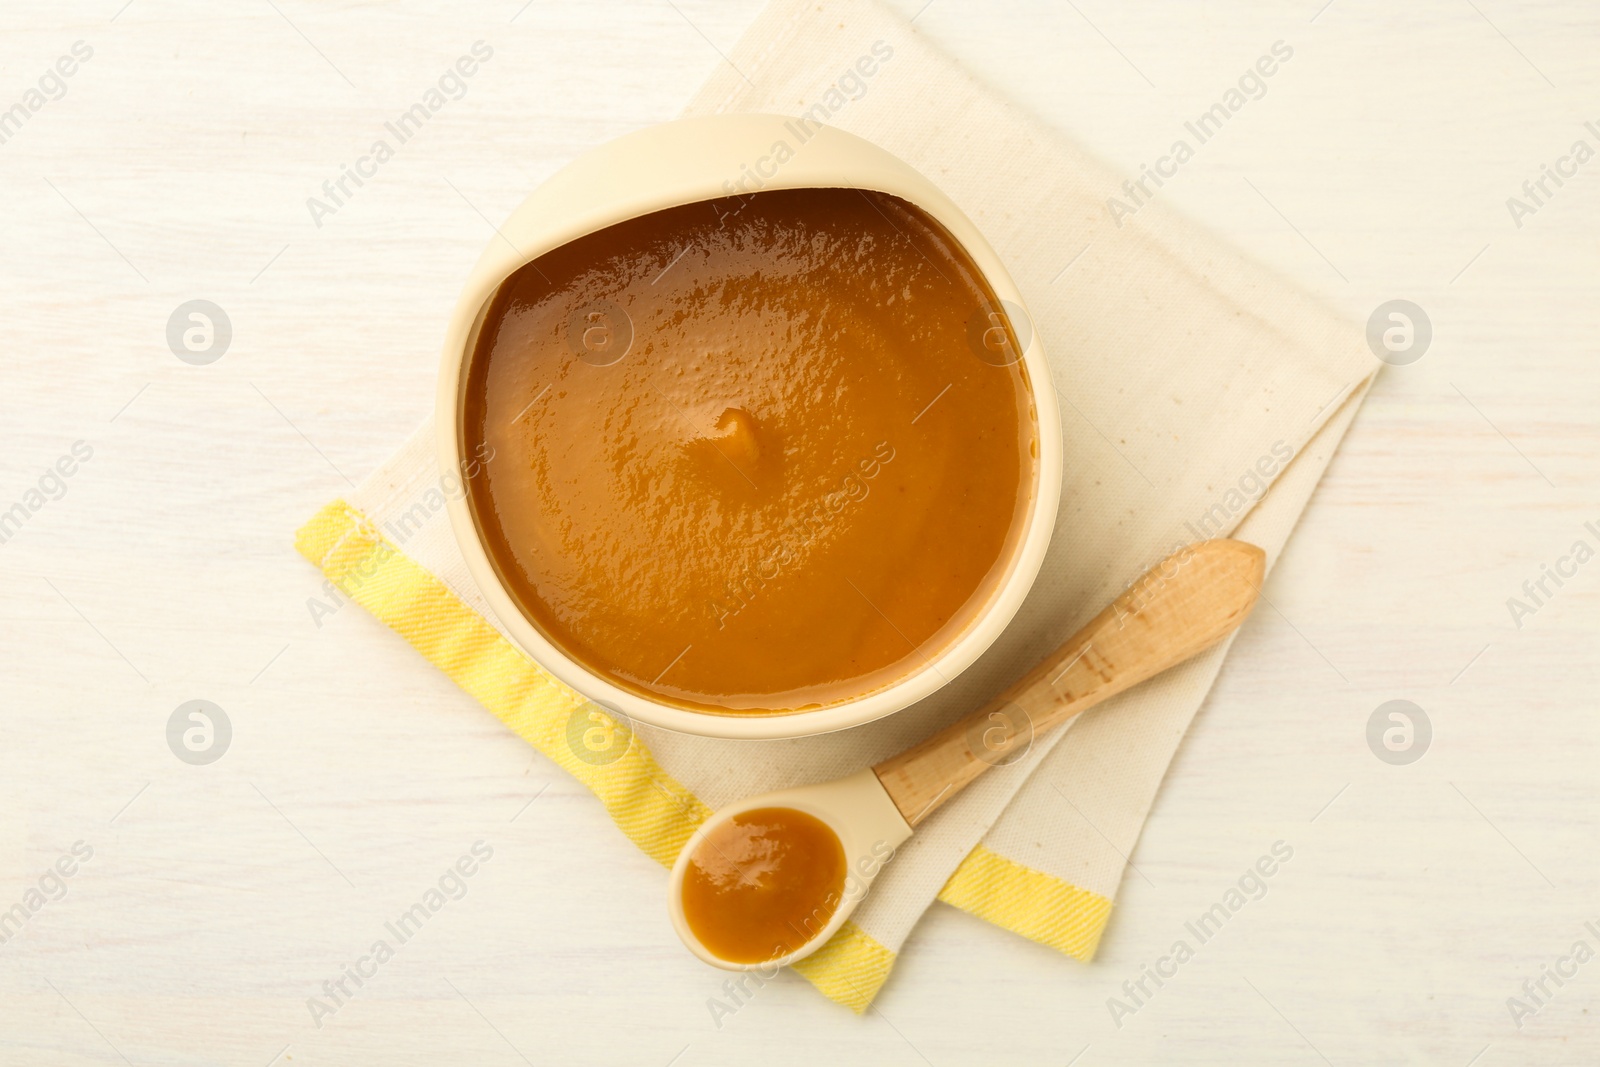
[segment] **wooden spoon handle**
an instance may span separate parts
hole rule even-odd
[[[1184,547],[1144,575],[1095,618],[1013,686],[971,714],[923,742],[872,768],[905,820],[914,827],[984,771],[1020,758],[1037,736],[1098,703],[1188,659],[1223,639],[1241,624],[1254,606],[1265,571],[1265,554],[1259,547],[1237,540],[1218,539]]]

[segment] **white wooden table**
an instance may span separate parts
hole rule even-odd
[[[1599,160],[1586,163],[1517,226],[1505,202],[1581,138],[1600,150],[1600,14],[1581,0],[1519,7],[1502,0],[1232,4],[932,0],[916,25],[990,81],[1133,175],[1278,39],[1296,58],[1160,194],[1361,320],[1391,297],[1417,301],[1436,329],[1426,356],[1381,377],[1267,590],[1278,609],[1252,619],[1166,782],[1096,963],[1084,966],[938,905],[915,934],[874,1011],[858,1019],[787,976],[717,1027],[705,1005],[723,980],[681,951],[662,918],[662,873],[615,832],[595,802],[359,609],[314,623],[305,606],[321,579],[291,548],[293,528],[385,457],[429,410],[437,340],[459,284],[497,219],[575,152],[676,112],[755,15],[760,0],[428,5],[287,0],[64,0],[0,9],[0,109],[23,104],[1,147],[0,510],[24,507],[0,549],[0,910],[41,903],[0,948],[0,1062],[7,1064],[873,1063],[1590,1064],[1600,1058],[1600,961],[1583,964],[1517,1025],[1506,1002],[1583,940],[1600,952],[1596,682],[1600,561],[1584,565],[1516,627],[1506,601],[1600,527]],[[1118,1029],[1105,1004],[1280,837],[1296,856],[1256,901]],[[494,849],[467,887],[333,1016],[314,1026],[306,1005],[477,840]],[[317,227],[305,204],[478,39],[494,52],[441,113]],[[1365,725],[1378,704],[1402,697],[1427,710],[1434,739],[1420,762],[1391,767],[1368,751]],[[234,733],[221,760],[191,767],[168,750],[167,719],[194,698],[222,706]],[[224,308],[233,336],[220,360],[191,366],[168,349],[167,318],[193,298]],[[80,40],[93,56],[28,97]]]

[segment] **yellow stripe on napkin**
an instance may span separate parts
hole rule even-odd
[[[959,865],[938,895],[939,899],[1008,930],[1086,962],[1093,958],[1113,904],[1109,899],[1003,857],[978,844]]]
[[[622,758],[599,766],[578,758],[565,738],[571,712],[591,703],[542,670],[436,578],[381,535],[372,522],[342,499],[327,505],[296,533],[296,548],[347,595],[396,632],[522,738],[593,792],[626,836],[656,861],[670,867],[689,836],[712,810],[664,771],[637,737]],[[1091,959],[1110,911],[1109,900],[994,854],[980,845],[963,861],[939,895],[942,900],[1004,928],[1083,960]],[[821,950],[792,967],[829,998],[859,1013],[865,1011],[888,976],[897,955],[849,921]]]
[[[562,767],[598,797],[620,829],[640,848],[663,865],[670,865],[693,831],[712,811],[664,771],[637,738],[622,758],[598,767],[578,758],[566,742],[566,724],[572,710],[589,702],[544,672],[434,577],[385,539],[366,518],[340,499],[328,505],[296,533],[296,548],[346,594],[395,631],[533,747]],[[894,954],[849,922],[822,949],[795,969],[831,998],[860,1012],[871,1002],[893,965]]]

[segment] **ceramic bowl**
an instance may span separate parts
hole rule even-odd
[[[836,129],[775,115],[743,114],[686,119],[643,129],[593,149],[556,173],[530,195],[498,229],[464,287],[448,327],[437,393],[437,451],[440,470],[471,477],[477,466],[465,453],[463,415],[466,369],[496,289],[515,271],[547,251],[617,223],[670,207],[759,190],[803,188],[856,188],[887,193],[916,205],[944,226],[977,265],[1007,315],[1023,369],[1030,383],[1038,430],[1037,480],[1003,577],[964,630],[900,680],[848,700],[813,709],[774,714],[708,713],[628,691],[569,656],[520,611],[492,564],[466,494],[454,494],[448,504],[452,527],[470,573],[504,630],[516,644],[558,680],[615,714],[665,729],[724,738],[784,738],[825,733],[870,722],[923,699],[972,664],[996,639],[1019,608],[1040,568],[1054,526],[1062,466],[1062,438],[1049,368],[1017,287],[996,254],[970,219],[928,179],[882,148]]]

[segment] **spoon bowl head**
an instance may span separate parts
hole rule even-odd
[[[669,883],[669,912],[675,930],[692,953],[711,965],[728,970],[773,972],[818,950],[841,929],[880,872],[912,832],[870,768],[845,778],[746,798],[718,811],[695,831],[677,857]]]

